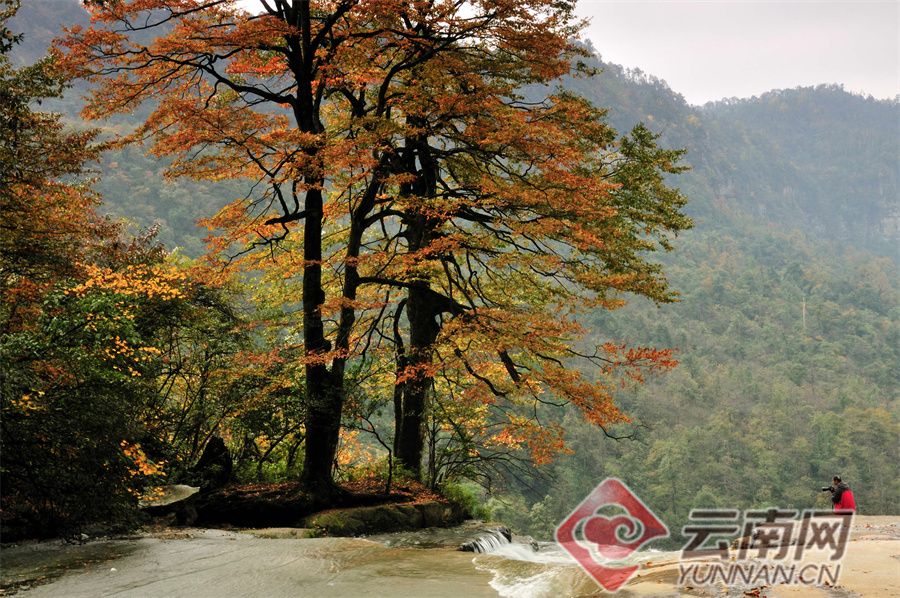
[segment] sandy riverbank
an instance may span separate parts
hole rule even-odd
[[[777,585],[770,587],[758,587],[759,594],[749,593],[745,595],[774,598],[833,598],[841,596],[860,596],[878,598],[900,596],[900,516],[856,516],[851,532],[851,540],[842,563],[842,569],[838,585],[834,587],[820,587]],[[687,591],[678,587],[678,561],[670,558],[644,568],[627,586],[627,590],[633,594],[647,596],[669,596],[681,594],[704,596],[734,595],[734,590],[720,587],[715,590],[696,588]],[[737,595],[744,594],[743,589]]]

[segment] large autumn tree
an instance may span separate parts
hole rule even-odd
[[[641,370],[672,366],[670,351],[626,350],[618,344],[579,350],[577,316],[589,309],[619,307],[626,294],[641,295],[659,303],[674,300],[658,265],[646,259],[651,250],[671,248],[669,237],[691,224],[680,211],[686,199],[664,181],[667,174],[681,172],[680,151],[659,149],[654,135],[640,125],[623,138],[604,123],[604,113],[577,97],[547,85],[571,70],[568,54],[562,50],[537,59],[527,50],[498,52],[494,47],[462,46],[441,53],[403,77],[403,91],[392,115],[403,135],[398,151],[397,186],[386,185],[387,209],[397,212],[400,229],[397,253],[362,280],[406,289],[405,298],[397,304],[394,319],[407,310],[408,341],[395,334],[399,370],[395,396],[397,458],[418,477],[421,463],[427,395],[439,370],[445,383],[441,394],[449,395],[462,379],[467,399],[503,410],[525,398],[531,412],[536,403],[557,401],[575,403],[589,420],[603,427],[624,419],[613,404],[609,380],[598,380],[596,374],[624,373],[638,378]],[[529,443],[536,455],[554,444],[548,427],[516,410],[506,412],[498,437]],[[593,381],[581,377],[579,360],[595,367]]]
[[[252,268],[282,268],[286,276],[299,275],[303,344],[305,428],[304,484],[325,497],[333,491],[331,476],[339,436],[348,365],[384,334],[385,313],[406,311],[408,341],[397,361],[397,448],[403,462],[416,474],[421,460],[423,413],[437,366],[459,373],[472,393],[503,393],[487,372],[497,359],[517,391],[535,397],[550,389],[582,407],[587,416],[604,425],[619,418],[608,392],[586,381],[569,366],[577,325],[550,312],[576,300],[612,306],[617,292],[637,292],[662,302],[670,299],[660,272],[638,255],[689,223],[677,212],[684,200],[661,183],[660,171],[676,171],[675,154],[658,151],[650,134],[641,130],[620,145],[587,102],[558,92],[541,101],[525,101],[517,89],[549,83],[570,72],[578,50],[571,42],[581,25],[573,16],[574,2],[515,0],[475,2],[405,2],[398,0],[260,0],[254,11],[224,0],[120,0],[90,3],[96,25],[87,30],[73,30],[63,43],[69,67],[99,84],[86,113],[101,118],[152,101],[153,112],[130,139],[151,141],[154,153],[175,157],[170,173],[204,179],[245,179],[250,190],[209,221],[224,232],[215,248]],[[436,365],[433,359],[443,316],[454,315],[458,345]],[[668,364],[668,355],[644,352],[621,359],[587,352],[587,358],[608,365]],[[543,334],[521,334],[529,327]]]

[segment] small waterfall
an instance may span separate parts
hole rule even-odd
[[[509,529],[504,527],[485,529],[478,537],[461,545],[458,550],[467,552],[484,553],[490,553],[495,551],[502,546],[509,545],[512,540],[512,535]]]

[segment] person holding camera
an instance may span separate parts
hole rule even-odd
[[[832,485],[828,487],[823,487],[821,491],[830,491],[832,495],[831,498],[833,505],[833,511],[838,512],[845,512],[847,511],[855,513],[857,509],[854,497],[850,487],[845,483],[841,481],[841,476],[834,476]]]

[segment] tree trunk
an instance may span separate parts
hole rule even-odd
[[[329,371],[325,356],[331,349],[331,344],[325,337],[321,307],[325,300],[322,278],[323,189],[325,181],[321,170],[312,169],[303,175],[306,186],[304,205],[303,274],[302,295],[304,346],[306,359],[305,370],[305,396],[306,418],[304,465],[300,483],[316,500],[327,501],[338,491],[331,476],[339,439],[343,397],[343,376]],[[299,129],[305,133],[321,133],[324,129],[319,118],[319,101],[313,90],[314,74],[311,70],[313,49],[311,42],[313,31],[313,19],[309,2],[298,2],[287,9],[287,21],[298,25],[299,35],[286,37],[289,46],[288,60],[297,82],[297,101],[294,107],[294,116]],[[322,166],[317,148],[313,147],[305,150],[310,164]]]
[[[340,430],[342,402],[339,395],[340,391],[331,382],[331,376],[325,367],[306,367],[306,404],[307,410],[304,463],[300,482],[306,490],[325,499],[335,490],[332,478],[332,469],[335,461]]]
[[[402,393],[395,393],[395,451],[398,462],[410,472],[416,480],[421,480],[422,460],[425,436],[425,418],[428,394],[432,386],[430,371],[433,357],[433,346],[440,332],[440,326],[437,319],[442,311],[438,296],[431,288],[428,280],[419,280],[409,288],[406,307],[409,324],[409,347],[405,359],[406,365],[414,374],[403,383]],[[426,136],[406,138],[404,157],[406,172],[416,173],[416,181],[403,192],[423,197],[431,197],[436,193],[437,165],[431,155]],[[426,248],[432,241],[441,221],[414,211],[404,215],[405,235],[410,253]],[[423,126],[425,121],[408,115],[407,120],[412,126]]]
[[[409,324],[409,345],[405,358],[406,366],[413,374],[404,383],[401,395],[401,411],[394,416],[399,418],[395,440],[396,459],[420,481],[425,432],[424,428],[428,394],[433,382],[430,373],[433,356],[433,346],[440,332],[440,326],[437,319],[441,312],[438,296],[430,287],[428,282],[423,280],[408,289],[406,311]],[[436,224],[426,216],[418,214],[406,218],[406,235],[411,253],[427,246],[431,240]],[[427,187],[419,192],[431,190]]]
[[[308,491],[325,499],[333,492],[332,470],[339,438],[343,394],[339,381],[334,380],[324,360],[308,360],[305,366],[306,427],[304,465],[301,482]],[[327,353],[331,348],[324,334],[321,306],[325,299],[322,284],[321,260],[322,256],[321,242],[323,209],[323,197],[319,186],[306,191],[304,230],[304,269],[302,293],[304,328],[304,345],[307,358]]]
[[[433,356],[433,346],[441,329],[436,319],[439,313],[432,290],[424,286],[411,288],[408,295],[407,314],[410,325],[410,343],[406,363],[416,373],[405,382],[402,394],[401,407],[396,428],[399,432],[395,438],[395,450],[398,461],[411,472],[415,480],[421,480],[421,468],[425,435],[424,427],[428,395],[434,381],[429,373]]]

